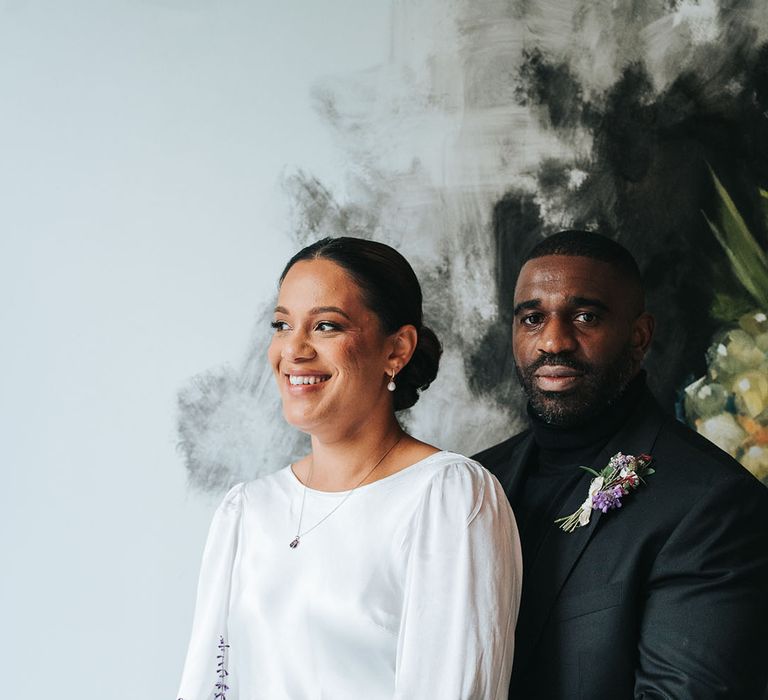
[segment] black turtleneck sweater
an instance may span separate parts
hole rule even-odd
[[[534,561],[544,536],[554,525],[555,518],[571,514],[561,512],[565,502],[585,474],[580,466],[588,466],[600,471],[605,465],[592,463],[609,441],[625,425],[645,390],[645,373],[641,372],[629,384],[621,396],[608,407],[584,424],[568,427],[561,427],[548,424],[528,409],[535,446],[526,469],[525,481],[517,493],[516,501],[512,503],[521,537],[523,560],[526,567]]]

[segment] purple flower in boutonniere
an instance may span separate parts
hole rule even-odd
[[[638,487],[644,481],[644,477],[651,475],[655,470],[650,467],[652,459],[651,455],[643,454],[637,457],[619,452],[611,458],[607,466],[599,472],[587,467],[581,467],[594,475],[589,487],[588,496],[577,511],[570,515],[555,520],[562,530],[570,532],[589,523],[592,510],[599,510],[604,513],[622,506],[622,498]]]

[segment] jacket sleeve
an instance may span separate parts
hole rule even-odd
[[[235,685],[233,679],[227,677],[227,625],[233,567],[238,545],[243,503],[243,484],[239,484],[229,491],[215,513],[210,528],[202,560],[193,625],[180,687],[176,697],[180,700],[213,700],[219,689],[216,684],[223,681],[229,686]],[[236,700],[236,688],[230,687],[226,694],[227,700]]]
[[[643,700],[662,698],[756,700],[764,696],[768,673],[768,490],[739,476],[709,488],[705,496],[690,504],[690,510],[677,526],[656,557],[650,578],[641,625],[635,696]]]
[[[417,698],[440,698],[446,700],[507,700],[521,581],[521,556],[516,526],[507,500],[498,482],[491,474],[474,462],[453,464],[434,478],[425,496],[409,537],[410,548],[396,661],[395,700],[413,700]]]

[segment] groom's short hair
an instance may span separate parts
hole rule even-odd
[[[523,259],[523,264],[534,259],[552,255],[557,255],[585,257],[607,263],[623,278],[640,293],[644,305],[644,291],[642,279],[638,264],[630,252],[622,245],[607,236],[590,231],[569,229],[551,235],[536,244]]]

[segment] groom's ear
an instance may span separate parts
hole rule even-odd
[[[644,310],[635,320],[633,324],[631,340],[632,354],[632,358],[638,365],[641,364],[650,347],[653,338],[655,327],[655,318],[648,312]]]

